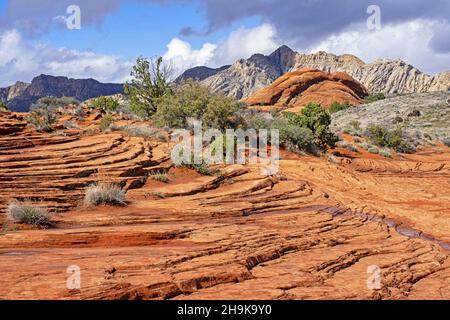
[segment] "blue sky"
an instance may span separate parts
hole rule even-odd
[[[298,51],[306,53],[322,50],[338,54],[351,53],[368,62],[381,58],[402,59],[428,73],[435,73],[450,70],[450,1],[444,0],[427,1],[423,0],[377,0],[381,14],[381,29],[368,30],[366,22],[368,18],[367,8],[373,1],[362,0],[192,0],[0,0],[0,86],[8,85],[18,80],[29,82],[35,76],[42,73],[81,78],[91,77],[110,82],[126,81],[133,62],[140,55],[151,58],[162,55],[174,65],[176,73],[197,65],[219,66],[232,63],[240,58],[246,58],[255,53],[268,54],[284,43]],[[68,30],[61,16],[69,16],[65,11],[70,4],[77,4],[81,10],[81,30]]]

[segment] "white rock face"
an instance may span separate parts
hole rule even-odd
[[[20,82],[20,81],[15,84],[11,86],[4,88],[0,88],[0,101],[7,102],[22,94],[26,89],[29,85],[28,83]]]
[[[348,54],[339,56],[323,52],[319,52],[312,54],[301,54],[293,51],[284,45],[269,56],[255,55],[246,60],[240,60],[227,69],[205,79],[201,82],[217,92],[240,99],[247,97],[258,90],[270,84],[284,73],[306,67],[332,72],[339,71],[345,72],[366,86],[371,93],[407,93],[445,91],[450,90],[450,71],[433,76],[428,75],[400,60],[381,59],[368,64],[356,57]]]

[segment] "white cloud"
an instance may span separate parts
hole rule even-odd
[[[276,31],[274,27],[268,24],[264,24],[251,29],[241,28],[232,32],[224,42],[220,43],[216,51],[215,62],[219,65],[230,64],[241,58],[247,58],[256,53],[270,54],[281,45],[276,40]]]
[[[84,52],[62,48],[54,48],[50,46],[41,44],[33,45],[26,43],[17,30],[11,30],[0,33],[0,87],[6,86],[14,83],[19,80],[29,82],[34,77],[40,74],[59,75],[75,78],[94,78],[103,82],[124,82],[128,77],[133,62],[111,55],[104,55],[86,51]]]
[[[323,51],[332,52],[336,54],[350,53],[355,55],[368,63],[380,58],[401,59],[425,72],[432,74],[450,70],[450,53],[438,53],[433,50],[430,45],[436,30],[439,30],[446,25],[444,22],[425,20],[420,19],[399,24],[383,26],[381,30],[369,30],[363,25],[356,25],[339,34],[330,36],[325,40],[311,48],[309,52]]]
[[[177,75],[185,70],[194,66],[204,65],[210,63],[214,59],[214,55],[217,45],[212,44],[208,43],[204,44],[201,49],[197,50],[193,49],[191,45],[187,42],[181,40],[177,38],[173,38],[167,46],[167,52],[163,55],[163,59],[171,61],[172,66],[174,71]]]
[[[176,38],[172,39],[167,46],[167,50],[163,57],[168,60],[171,60],[175,71],[178,74],[189,68],[196,66],[202,66],[217,67],[233,63],[237,60],[243,58],[247,58],[256,53],[268,54],[275,50],[279,45],[276,40],[276,31],[270,24],[264,24],[253,28],[241,28],[234,31],[225,39],[215,44],[206,43],[198,50],[193,49],[189,43]]]

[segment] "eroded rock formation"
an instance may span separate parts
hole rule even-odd
[[[0,297],[6,299],[336,299],[450,299],[450,293],[450,197],[450,152],[448,148],[440,151],[426,150],[417,154],[392,159],[338,149],[335,164],[321,158],[295,155],[282,150],[279,173],[273,176],[261,176],[259,165],[220,166],[221,175],[208,177],[187,169],[173,167],[169,159],[170,144],[152,139],[133,138],[122,132],[103,134],[89,131],[83,124],[79,130],[67,131],[63,134],[38,134],[25,127],[0,139],[0,204],[3,210],[9,198],[29,196],[42,199],[44,205],[55,211],[52,218],[55,228],[47,230],[6,230],[0,234]],[[115,181],[127,187],[130,204],[126,207],[109,207],[89,208],[77,207],[86,185],[99,181]],[[69,289],[67,285],[69,265],[80,267],[81,289]],[[373,265],[380,270],[380,287],[368,286]],[[151,179],[151,172],[167,172],[169,181],[165,183]]]
[[[280,109],[287,109],[290,111],[297,112],[307,104],[311,102],[319,103],[325,107],[330,107],[333,102],[337,102],[342,103],[347,102],[353,105],[358,105],[362,103],[362,98],[368,94],[366,88],[349,76],[340,72],[332,73],[306,68],[297,71],[286,73],[269,86],[257,92],[248,98],[244,100],[249,106],[267,106]]]

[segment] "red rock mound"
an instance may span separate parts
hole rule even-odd
[[[311,102],[319,103],[325,107],[330,107],[333,102],[337,102],[342,103],[347,102],[353,105],[358,105],[362,103],[362,98],[368,94],[367,89],[357,81],[345,73],[341,72],[330,73],[308,68],[304,68],[296,71],[287,73],[280,77],[271,85],[257,92],[244,101],[250,106],[266,106],[274,108],[287,109],[292,112],[299,111],[307,104]]]

